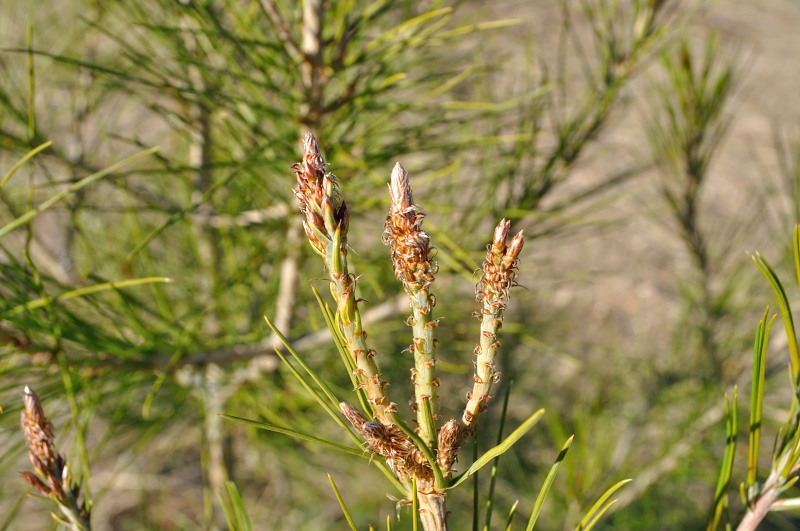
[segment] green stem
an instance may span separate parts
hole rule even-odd
[[[436,321],[432,319],[433,298],[425,287],[410,295],[412,312],[413,348],[414,353],[415,371],[413,379],[415,386],[415,402],[420,436],[427,446],[431,447],[435,446],[437,430],[436,423],[436,388],[439,382],[435,377],[435,359],[436,342],[433,337],[433,331],[436,326]]]
[[[497,333],[502,320],[502,309],[485,301],[481,320],[479,348],[477,350],[476,368],[473,388],[462,418],[463,425],[470,428],[474,425],[488,400],[491,387],[497,374],[494,367],[494,363],[499,344],[497,337]]]
[[[392,423],[387,410],[394,407],[386,398],[380,372],[374,359],[375,351],[369,349],[366,339],[367,335],[362,326],[361,317],[355,297],[355,283],[348,271],[346,256],[346,244],[341,237],[341,228],[336,229],[333,240],[327,246],[325,259],[326,267],[330,275],[330,288],[337,305],[337,320],[346,342],[347,349],[354,360],[356,377],[365,390],[370,404],[374,409],[374,413],[378,420],[386,424]]]

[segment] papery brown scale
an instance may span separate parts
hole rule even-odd
[[[42,495],[47,496],[51,493],[50,487],[45,484],[39,477],[34,474],[30,472],[21,472],[20,475],[22,479]]]
[[[63,484],[61,482],[60,478],[55,475],[56,474],[48,473],[47,477],[50,486],[51,494],[54,498],[62,502],[67,502],[67,498],[65,490],[69,490],[69,486],[65,489]]]

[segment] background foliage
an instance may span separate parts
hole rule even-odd
[[[328,528],[346,524],[324,474],[334,477],[359,526],[380,525],[395,511],[387,481],[361,462],[220,419],[218,412],[259,419],[336,439],[342,436],[270,353],[275,340],[261,318],[266,313],[344,397],[348,385],[311,292],[322,269],[301,238],[289,166],[299,158],[299,137],[313,129],[351,209],[351,262],[374,323],[368,328],[398,395],[409,394],[403,306],[380,236],[388,206],[385,183],[396,159],[407,168],[437,251],[442,395],[453,397],[441,418],[457,414],[474,344],[474,276],[495,221],[504,216],[527,233],[520,282],[506,317],[499,397],[513,380],[507,425],[515,426],[540,406],[547,409],[546,421],[501,461],[495,498],[499,516],[517,500],[527,514],[562,443],[577,435],[539,520],[542,529],[571,528],[608,484],[632,476],[604,526],[622,529],[703,527],[708,519],[725,433],[722,392],[749,376],[752,331],[771,295],[743,251],[757,247],[776,264],[791,262],[788,234],[797,219],[800,169],[797,102],[775,103],[762,92],[791,85],[777,58],[754,52],[734,36],[747,19],[779,23],[751,7],[666,1],[512,3],[492,9],[476,2],[336,2],[320,13],[306,12],[292,2],[207,1],[69,2],[47,7],[12,1],[0,6],[0,176],[36,147],[52,141],[0,186],[0,228],[61,192],[60,201],[0,238],[0,470],[0,510],[5,528],[46,525],[48,511],[12,477],[27,466],[17,418],[24,384],[38,390],[64,449],[92,496],[97,529],[223,527],[224,512],[215,493],[234,479],[255,528]],[[457,529],[472,522],[470,493],[461,492],[450,502]],[[495,444],[499,399],[477,441],[483,449]],[[781,23],[800,18],[796,5],[774,1]],[[783,422],[767,396],[764,416],[768,431]],[[776,360],[767,375],[782,379],[785,360]]]

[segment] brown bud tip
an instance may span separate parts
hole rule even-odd
[[[48,422],[45,416],[39,399],[35,392],[29,387],[25,385],[24,392],[24,402],[23,423],[27,420],[42,426]]]
[[[46,417],[38,397],[32,389],[26,386],[24,390],[24,409],[21,415],[21,425],[28,449],[30,460],[37,472],[44,475],[49,471],[58,469],[58,455],[55,449],[53,429]]]
[[[406,171],[398,161],[392,171],[390,185],[391,213],[402,213],[413,205],[413,199],[408,176]]]
[[[365,417],[353,406],[345,402],[341,402],[339,405],[340,410],[348,421],[360,432],[362,432],[365,424],[367,421]]]
[[[506,252],[506,256],[511,259],[516,259],[519,255],[522,249],[524,244],[524,239],[523,232],[521,229],[514,237]]]
[[[492,247],[497,251],[501,252],[505,247],[510,227],[510,221],[508,220],[502,219],[499,223],[495,229],[494,233]]]
[[[319,155],[319,148],[317,140],[313,133],[307,132],[303,139],[303,147],[304,155]]]

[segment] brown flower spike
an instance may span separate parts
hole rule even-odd
[[[478,417],[486,408],[492,384],[499,379],[500,374],[495,371],[494,360],[500,345],[497,334],[502,325],[503,315],[509,296],[509,289],[515,285],[516,271],[519,256],[524,243],[522,230],[507,244],[510,225],[510,221],[502,219],[495,230],[492,244],[488,248],[487,255],[482,267],[482,275],[476,286],[477,299],[484,304],[480,312],[481,324],[481,334],[479,343],[475,350],[477,356],[473,387],[469,400],[462,417],[462,428],[471,429]]]
[[[486,258],[483,263],[481,277],[476,286],[476,299],[484,304],[478,315],[481,320],[481,331],[479,344],[475,348],[476,359],[472,390],[468,394],[468,402],[463,413],[457,436],[453,420],[445,425],[439,435],[439,463],[444,473],[448,474],[459,449],[472,432],[479,416],[487,407],[492,386],[501,376],[495,369],[494,361],[500,345],[497,334],[502,325],[504,312],[509,296],[510,288],[516,285],[516,270],[520,253],[524,244],[523,231],[518,232],[509,243],[508,240],[510,222],[503,218],[494,230],[493,241],[487,248]]]
[[[30,460],[36,473],[22,472],[21,477],[40,494],[55,501],[74,530],[90,530],[90,515],[85,503],[79,505],[78,500],[80,492],[79,484],[73,485],[69,467],[64,458],[56,450],[52,425],[45,416],[40,400],[34,391],[27,386],[24,389],[24,409],[21,416],[21,426],[26,442]]]
[[[431,251],[429,235],[420,228],[425,215],[413,201],[408,175],[400,163],[396,163],[392,171],[390,185],[390,215],[385,223],[384,243],[391,246],[391,256],[396,277],[409,293],[427,288],[434,280],[436,269],[435,265],[429,257]]]
[[[412,327],[413,339],[410,349],[413,353],[415,366],[411,372],[415,390],[413,407],[416,411],[419,435],[430,448],[436,448],[436,395],[439,382],[435,377],[436,349],[437,344],[433,332],[438,323],[433,317],[435,298],[428,290],[435,279],[436,265],[430,257],[432,250],[429,235],[420,228],[425,215],[414,202],[407,172],[398,162],[393,169],[390,182],[390,214],[385,224],[384,243],[389,245],[396,278],[402,282],[404,289],[409,296],[411,315],[407,322]]]

